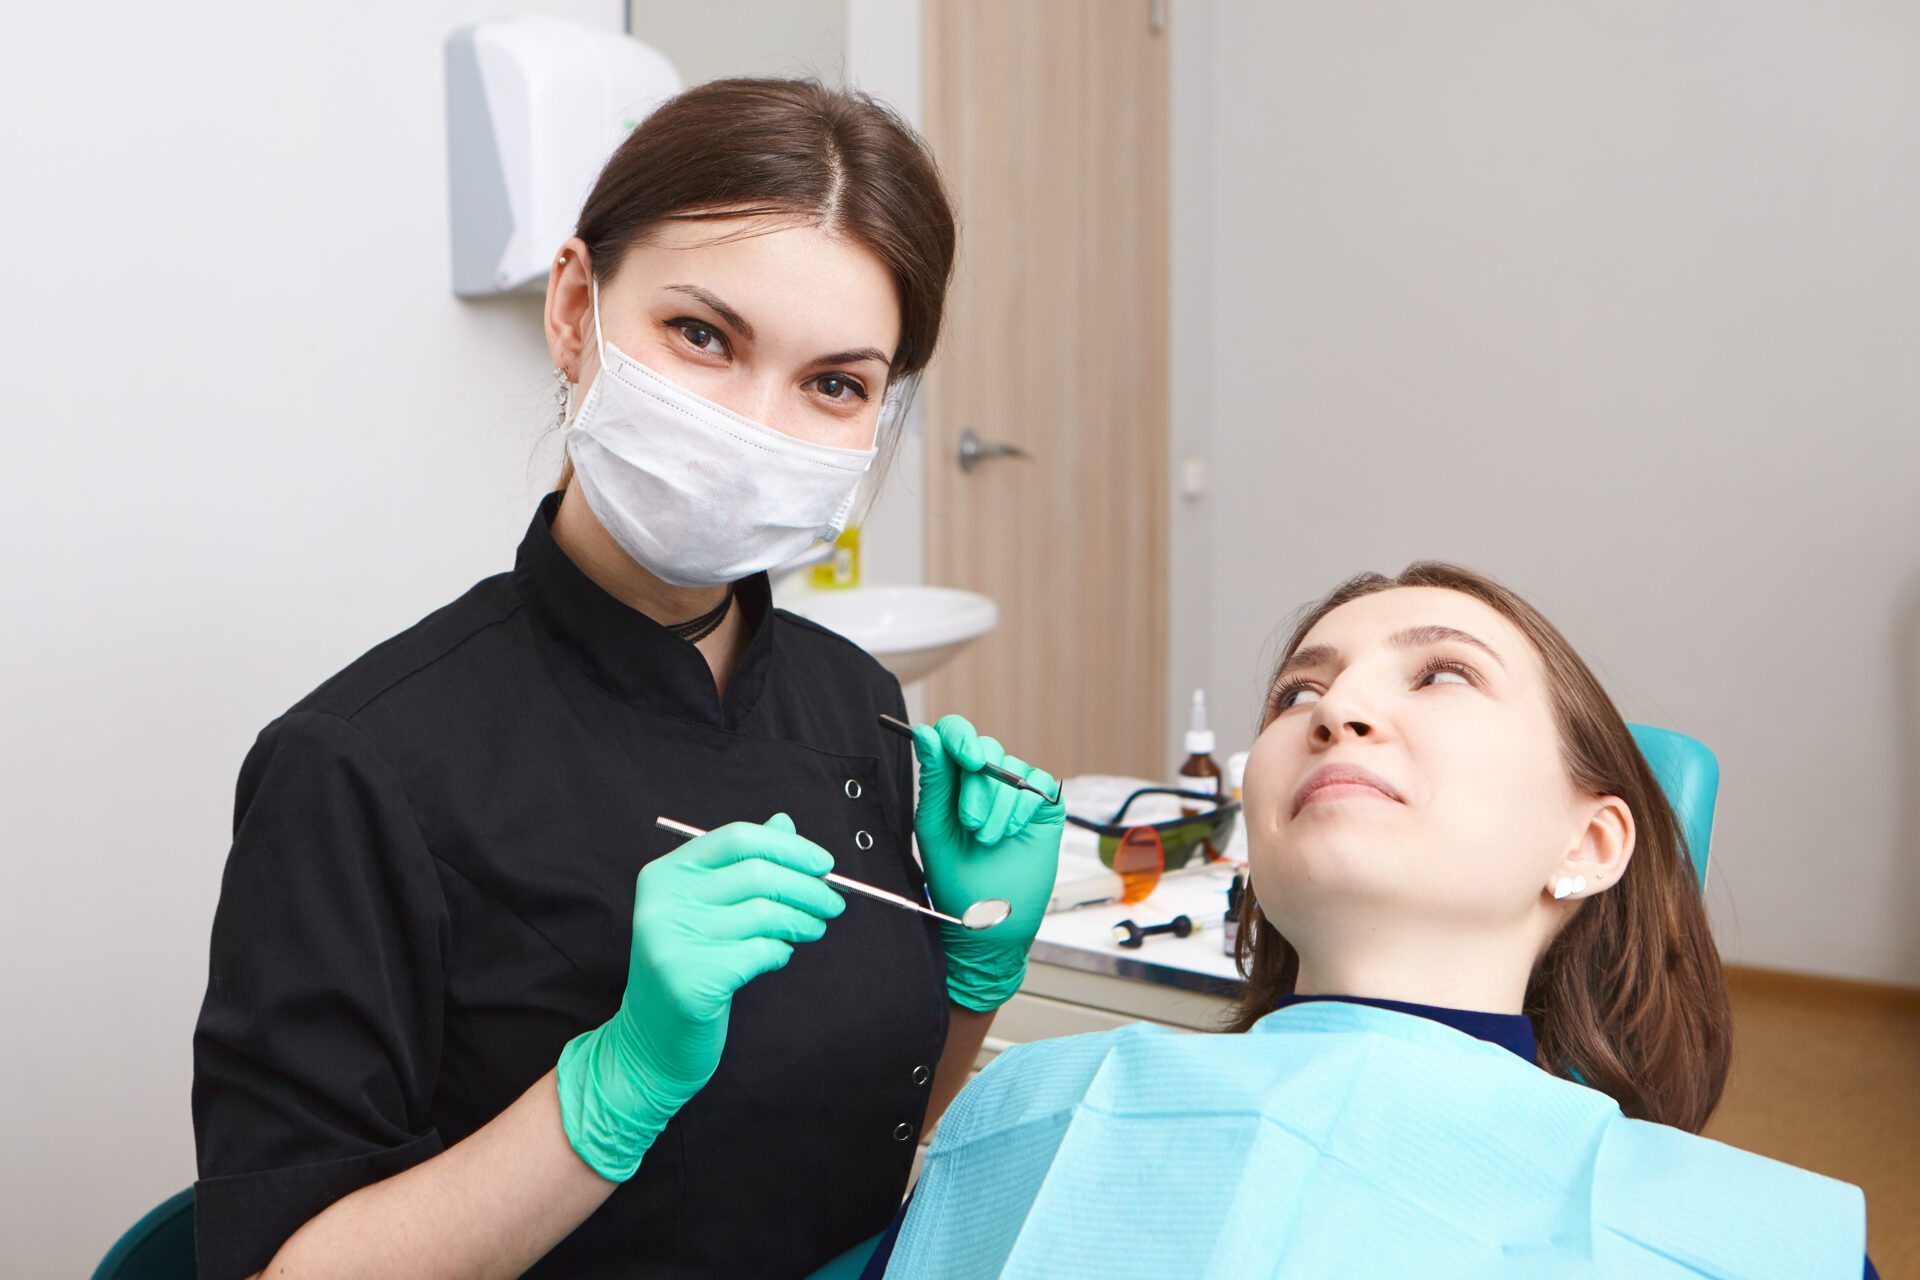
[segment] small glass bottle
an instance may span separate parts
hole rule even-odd
[[[1223,953],[1230,956],[1236,955],[1239,921],[1244,893],[1244,880],[1242,874],[1236,870],[1226,892],[1227,902],[1224,917]]]
[[[1215,748],[1215,737],[1208,724],[1204,691],[1196,688],[1193,697],[1190,727],[1185,737],[1186,759],[1179,770],[1174,784],[1181,790],[1202,792],[1218,797],[1222,794],[1223,771],[1211,754]],[[1195,817],[1205,813],[1207,809],[1183,800],[1182,817]],[[1211,862],[1222,856],[1209,839],[1203,846],[1205,860]]]

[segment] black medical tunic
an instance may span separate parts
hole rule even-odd
[[[661,814],[705,828],[784,811],[850,875],[924,901],[923,880],[910,852],[911,768],[905,742],[877,728],[879,713],[905,714],[897,681],[847,640],[771,607],[764,575],[739,584],[737,604],[757,627],[722,699],[700,652],[594,586],[550,539],[553,494],[532,521],[514,567],[366,654],[263,730],[240,772],[234,834],[214,923],[208,989],[194,1037],[197,1231],[202,1280],[228,1280],[258,1270],[297,1227],[341,1196],[430,1158],[487,1123],[554,1065],[566,1041],[612,1016],[625,991],[636,871],[681,841],[653,825]],[[887,1225],[903,1190],[947,1025],[942,951],[923,918],[853,897],[824,937],[735,996],[724,1055],[712,1081],[665,1127],[634,1176],[527,1274],[572,1277],[799,1276]]]

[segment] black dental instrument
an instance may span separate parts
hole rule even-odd
[[[1056,783],[1056,794],[1050,796],[1042,790],[1012,772],[992,763],[984,763],[981,770],[997,780],[1021,790],[1028,791],[1050,804],[1058,804],[1060,800],[1061,783]],[[880,714],[879,721],[882,726],[910,739],[914,736],[912,726],[890,715]]]
[[[1134,949],[1140,948],[1148,937],[1167,934],[1183,938],[1191,935],[1194,930],[1194,924],[1188,915],[1182,914],[1163,924],[1143,926],[1130,919],[1120,921],[1112,927],[1116,943],[1121,948]]]

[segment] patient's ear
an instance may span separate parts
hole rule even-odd
[[[1617,796],[1603,796],[1589,802],[1584,810],[1588,819],[1546,886],[1546,892],[1554,898],[1575,899],[1592,896],[1617,884],[1625,872],[1635,846],[1635,826],[1631,808]]]

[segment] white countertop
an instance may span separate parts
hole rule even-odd
[[[1215,986],[1210,980],[1237,983],[1240,979],[1232,959],[1223,952],[1223,924],[1228,883],[1241,864],[1227,860],[1168,874],[1146,899],[1131,905],[1112,903],[1052,912],[1043,919],[1033,953],[1033,960],[1183,986]],[[1103,878],[1117,880],[1099,864],[1094,833],[1069,825],[1063,840],[1058,885],[1065,886],[1082,882],[1096,887]],[[1143,926],[1164,923],[1180,913],[1191,917],[1197,930],[1184,939],[1165,934],[1148,937],[1138,949],[1120,947],[1114,940],[1113,926],[1128,918]]]

